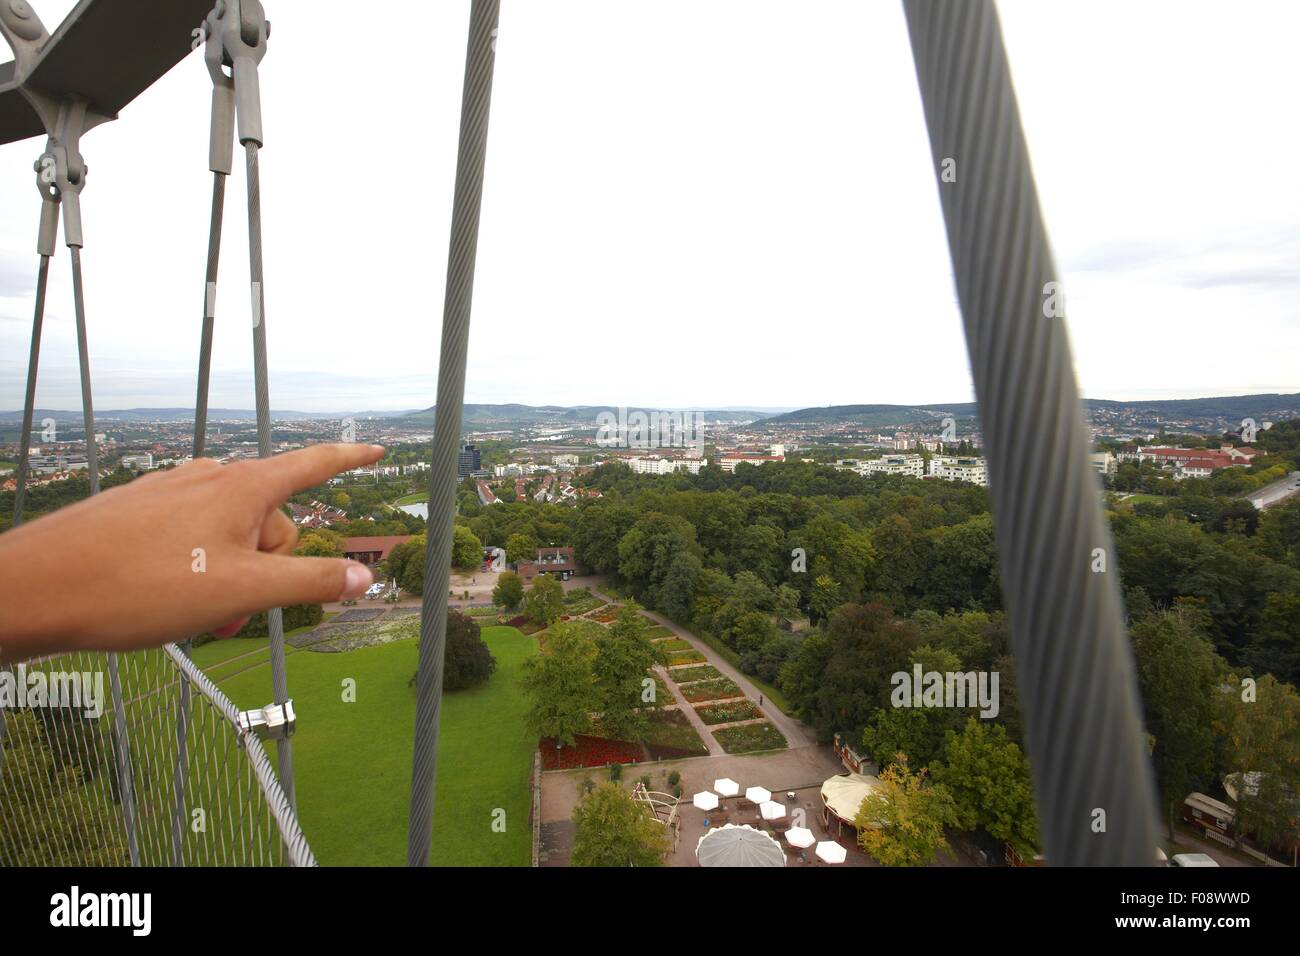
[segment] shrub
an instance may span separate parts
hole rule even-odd
[[[615,762],[609,765],[609,777],[611,782],[618,782],[621,778],[623,769],[622,764]]]
[[[448,609],[443,688],[449,691],[465,689],[484,683],[496,669],[496,662],[482,638],[479,625],[470,618],[457,611]]]
[[[678,771],[674,770],[669,773],[667,778],[670,786],[675,787],[679,784],[681,776]]]
[[[313,626],[322,622],[323,610],[321,604],[297,604],[283,608],[283,628],[286,633],[302,627]],[[267,612],[263,611],[253,616],[235,636],[240,638],[269,637],[269,624]],[[215,639],[210,633],[193,638],[193,646],[200,646]]]

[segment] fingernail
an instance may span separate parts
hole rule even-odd
[[[346,569],[345,584],[340,600],[350,600],[361,596],[374,580],[371,571],[363,565],[356,563],[350,563]]]

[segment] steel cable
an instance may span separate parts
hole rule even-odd
[[[904,0],[979,407],[1006,602],[1011,627],[1045,856],[1051,865],[1152,865],[1156,858],[1155,800],[1133,660],[1125,629],[1112,539],[1101,509],[1063,315],[1048,306],[1060,283],[1039,206],[997,15],[991,0]]]
[[[450,571],[457,476],[457,451],[461,437],[468,336],[484,173],[499,6],[499,0],[474,0],[471,10],[463,88],[456,178],[443,319],[430,479],[417,686],[417,705],[409,827],[408,865],[426,866],[430,859],[446,628],[446,603],[440,594],[446,587]]]
[[[254,353],[254,366],[259,457],[268,458],[273,456],[267,362],[264,278],[263,271],[259,154],[259,144],[251,140],[245,143],[247,175],[249,246]],[[283,619],[282,609],[278,607],[267,610],[274,702],[282,705],[288,700],[287,679],[285,665]],[[291,740],[287,737],[277,740],[277,752],[280,777],[291,806],[297,806],[293,777]]]

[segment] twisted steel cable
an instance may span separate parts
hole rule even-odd
[[[1038,202],[997,15],[991,0],[904,0],[979,406],[999,550],[1045,854],[1050,865],[1153,865],[1156,842],[1155,803],[1131,648],[1126,637],[1111,534],[1102,514],[1064,320],[1045,305],[1059,280]],[[945,161],[952,161],[956,181],[944,181]]]
[[[214,332],[216,283],[218,278],[227,174],[214,170],[207,260],[205,278],[204,304],[198,369],[192,457],[197,459],[203,456],[206,445],[206,429],[210,384],[211,354]],[[173,780],[174,799],[172,836],[173,866],[183,865],[184,822],[184,783],[188,769],[187,741],[190,725],[190,684],[182,678],[176,720],[177,754]],[[191,641],[187,639],[175,646],[187,658],[191,652]]]
[[[467,350],[489,118],[499,0],[474,0],[471,12],[462,101],[460,136],[442,333],[432,455],[417,686],[417,706],[409,826],[408,865],[427,866],[430,857],[446,629],[446,602],[441,597],[450,572],[457,480],[457,452],[461,435]]]
[[[273,456],[271,429],[267,355],[260,188],[259,143],[251,139],[245,143],[247,176],[249,246],[254,353],[254,366],[259,457],[268,458]],[[275,703],[283,704],[289,699],[285,664],[283,620],[283,609],[276,607],[267,611],[270,642],[273,694]],[[277,741],[277,754],[280,777],[291,806],[297,807],[293,776],[291,740],[286,737]]]
[[[28,479],[32,429],[34,424],[34,410],[40,349],[48,281],[50,256],[42,253],[40,257],[32,331],[20,448],[16,480],[13,526],[17,527],[23,520],[26,485]]]

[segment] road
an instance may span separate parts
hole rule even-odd
[[[1253,492],[1245,497],[1258,509],[1262,510],[1277,504],[1286,499],[1300,492],[1300,471],[1292,472],[1285,478],[1270,484]]]

